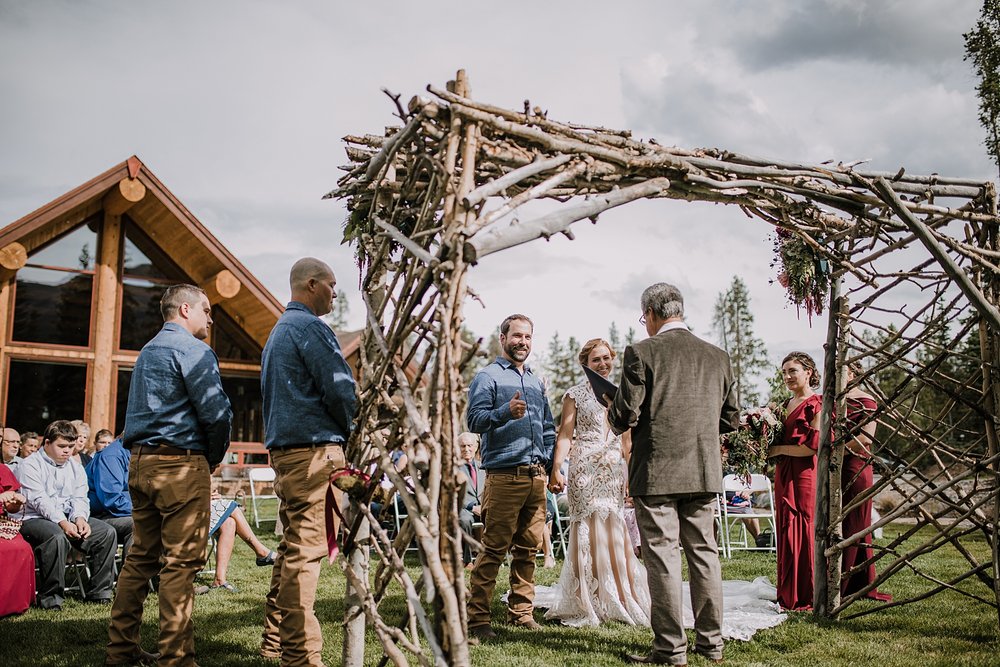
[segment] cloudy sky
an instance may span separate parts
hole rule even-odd
[[[286,271],[297,257],[314,254],[332,263],[351,306],[349,323],[360,328],[364,317],[350,248],[340,245],[344,205],[320,197],[334,187],[346,160],[340,138],[349,133],[379,132],[395,120],[382,86],[409,98],[467,68],[474,98],[518,109],[526,98],[558,119],[631,129],[637,135],[688,148],[708,146],[799,161],[870,159],[874,169],[991,179],[997,174],[982,149],[972,68],[963,59],[963,35],[979,16],[979,0],[813,0],[666,2],[414,2],[110,1],[0,0],[0,226],[13,221],[135,153],[282,301],[287,299]],[[520,310],[536,319],[536,351],[555,333],[584,339],[605,334],[612,320],[622,329],[637,325],[639,293],[652,281],[673,281],[685,292],[690,325],[709,338],[712,304],[736,274],[749,285],[757,330],[776,361],[790,349],[820,350],[825,326],[800,320],[772,279],[770,231],[764,223],[721,205],[642,201],[604,214],[597,225],[577,223],[575,240],[539,241],[488,257],[471,274],[471,285],[486,303],[467,306],[467,324],[486,337],[506,314]]]

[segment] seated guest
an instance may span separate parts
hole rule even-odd
[[[102,429],[97,431],[94,440],[94,449],[95,453],[101,451],[112,443],[115,438],[113,433],[107,429]]]
[[[132,502],[128,487],[130,452],[123,447],[121,439],[117,439],[95,453],[89,464],[85,467],[88,483],[88,498],[90,505],[91,516],[101,520],[110,525],[116,531],[117,543],[123,547],[123,561],[132,545],[133,524],[132,517]],[[98,432],[98,440],[101,433],[111,433],[108,431]]]
[[[41,440],[39,434],[31,431],[25,433],[21,436],[20,455],[22,459],[26,458],[37,451],[39,449]]]
[[[91,432],[89,424],[79,419],[71,422],[77,432],[76,445],[72,459],[84,467],[89,463],[92,457],[93,451],[89,441]]]
[[[463,505],[460,510],[459,519],[462,530],[467,533],[474,536],[473,524],[481,520],[481,496],[485,479],[485,475],[479,466],[476,456],[479,445],[479,436],[470,432],[464,432],[457,437],[460,453],[465,462],[460,468],[466,478],[466,488]],[[463,541],[463,561],[468,568],[472,566],[472,551],[468,543]]]
[[[2,428],[2,447],[0,447],[0,451],[2,451],[2,461],[11,471],[15,471],[20,462],[23,460],[19,455],[21,438],[17,431],[11,428]]]
[[[38,584],[38,603],[41,608],[60,610],[64,599],[65,567],[70,547],[85,554],[91,575],[87,593],[87,601],[111,603],[116,536],[113,528],[101,520],[91,518],[87,492],[87,477],[82,467],[71,459],[76,445],[77,431],[69,421],[57,420],[45,429],[41,450],[18,465],[17,476],[26,500],[21,533],[34,550],[40,577]]]
[[[0,530],[0,609],[0,617],[25,612],[33,601],[35,593],[34,559],[31,548],[17,532],[14,526]],[[25,498],[19,493],[20,485],[14,475],[7,467],[0,465],[0,515],[17,515],[21,512]]]
[[[217,540],[215,579],[210,586],[199,586],[195,588],[195,594],[203,594],[220,589],[229,592],[236,592],[236,587],[227,581],[228,568],[235,543],[235,537],[238,536],[257,554],[256,565],[261,567],[273,565],[277,554],[265,546],[257,537],[251,528],[237,502],[223,499],[217,489],[212,489],[210,535]]]

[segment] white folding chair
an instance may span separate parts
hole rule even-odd
[[[760,499],[760,494],[766,494],[765,506],[751,502],[748,512],[728,512],[728,503],[722,500],[724,531],[730,554],[735,550],[759,550],[776,552],[776,541],[775,518],[773,507],[773,492],[770,480],[766,475],[752,473],[749,485],[743,477],[735,475],[724,476],[723,485],[726,492],[737,492],[750,491],[752,501],[756,495]],[[744,519],[767,520],[771,526],[772,539],[770,546],[758,547],[755,541],[750,539]],[[735,524],[740,528],[738,541],[733,539],[731,532]]]
[[[569,522],[570,517],[562,518],[559,506],[558,497],[546,491],[547,497],[551,496],[554,509],[553,526],[555,533],[558,537],[558,541],[552,539],[552,547],[554,557],[558,548],[562,558],[565,559],[567,555],[567,547],[566,526]]]
[[[258,500],[278,499],[275,494],[259,494],[257,491],[257,484],[262,483],[271,484],[273,492],[273,486],[276,476],[275,471],[269,467],[257,467],[248,469],[248,477],[250,482],[251,500],[254,517],[255,527],[259,528],[259,514],[257,504]]]
[[[713,516],[719,537],[718,542],[718,548],[724,558],[729,558],[731,555],[727,531],[725,527],[725,517],[723,508],[725,504],[724,498],[716,493],[713,511]]]

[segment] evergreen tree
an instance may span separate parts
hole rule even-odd
[[[745,284],[738,276],[734,276],[729,289],[719,294],[715,307],[712,324],[722,348],[729,354],[732,364],[736,397],[740,407],[755,405],[760,402],[760,395],[756,388],[755,380],[770,367],[764,342],[755,336],[753,330],[754,317],[751,311],[749,294]]]
[[[972,30],[964,34],[966,54],[965,59],[971,60],[979,78],[977,93],[979,97],[979,120],[986,132],[985,146],[995,164],[1000,168],[1000,0],[984,0],[979,19]]]
[[[781,368],[779,366],[775,371],[767,380],[768,392],[767,402],[782,406],[792,395],[786,386]]]
[[[614,320],[610,325],[607,339],[610,344],[612,349],[617,355],[621,354],[623,350],[620,332]]]
[[[624,341],[624,346],[629,346],[635,343],[636,337],[636,332],[634,328],[630,326],[626,333]]]
[[[345,294],[342,290],[338,290],[336,299],[334,299],[332,311],[327,315],[324,318],[329,326],[336,331],[344,331],[347,327],[347,316],[349,309],[348,301]]]
[[[580,345],[572,335],[564,344],[557,331],[550,340],[542,366],[547,380],[547,390],[550,404],[553,414],[558,417],[563,397],[567,390],[582,380],[583,372],[577,357]]]

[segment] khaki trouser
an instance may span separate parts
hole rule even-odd
[[[688,565],[692,606],[695,621],[696,651],[712,659],[722,659],[722,585],[714,518],[715,494],[688,494],[633,497],[636,517],[642,540],[642,555],[646,567],[652,605],[651,623],[654,634],[652,657],[670,664],[687,664],[687,641],[683,623],[683,604],[680,547],[683,546]]]
[[[195,452],[188,455],[131,455],[128,487],[133,501],[133,543],[120,574],[111,614],[107,658],[109,662],[126,662],[139,653],[142,612],[151,578],[159,573],[159,665],[188,667],[195,664],[193,613],[194,602],[193,581],[205,563],[210,513],[210,473],[207,461],[201,454]]]
[[[512,556],[510,571],[511,591],[508,600],[508,621],[515,623],[523,622],[532,618],[534,593],[534,574],[537,552],[540,547],[545,524],[545,492],[547,477],[540,475],[533,477],[524,474],[488,473],[483,493],[481,514],[484,527],[482,538],[483,551],[477,556],[471,575],[471,587],[468,605],[468,624],[469,628],[490,624],[491,618],[490,608],[499,569],[509,550]]]
[[[313,613],[321,562],[328,554],[327,537],[325,521],[325,500],[332,473],[346,464],[341,445],[330,444],[271,451],[271,463],[276,473],[275,490],[280,502],[279,517],[284,529],[272,572],[271,587],[266,599],[261,652],[270,655],[280,654],[282,667],[323,666],[321,655],[323,644],[319,621]]]

